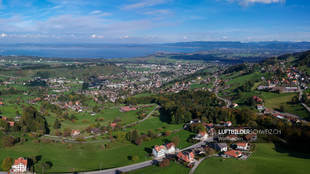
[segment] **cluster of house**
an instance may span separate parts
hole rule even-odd
[[[82,105],[80,101],[76,101],[74,102],[70,101],[63,104],[65,105],[62,107],[67,108],[69,108],[77,112],[83,112],[84,107]]]
[[[276,112],[272,112],[271,115],[279,119],[284,119],[290,121],[294,123],[299,123],[302,121],[297,117],[289,114]]]
[[[179,83],[181,82],[175,82],[173,86],[172,84],[172,86],[168,88],[163,91],[161,91],[162,93],[166,92],[170,92],[177,93],[183,90],[188,90],[190,88],[191,82],[185,82]]]
[[[101,75],[93,78],[89,84],[89,90],[84,93],[88,94],[93,95],[91,91],[95,91],[102,96],[106,97],[108,101],[114,102],[120,99],[124,99],[130,95],[138,94],[146,91],[150,91],[154,92],[164,84],[176,79],[182,76],[192,74],[204,68],[206,66],[202,64],[174,64],[168,65],[146,64],[132,64],[128,63],[126,64],[120,63],[116,65],[118,66],[125,67],[128,71],[110,75]],[[177,92],[189,88],[190,83],[176,83],[173,88],[169,89],[172,92]],[[115,79],[121,79],[120,81],[116,81]],[[126,90],[126,94],[122,93]],[[143,69],[143,71],[140,70]]]
[[[229,147],[227,143],[213,143],[209,144],[209,147],[213,148],[220,153],[222,157],[227,157],[240,158],[243,154],[244,156],[244,152],[250,150],[250,144],[247,142],[235,142],[237,143],[232,143]]]
[[[202,145],[201,147],[197,147],[192,149],[181,151],[175,147],[174,143],[170,143],[163,145],[155,145],[152,151],[152,154],[156,160],[160,160],[167,157],[175,157],[180,161],[187,163],[188,167],[189,166],[196,162],[195,161],[195,155],[204,154],[205,154],[206,149],[211,148],[215,149],[219,154],[221,156],[225,158],[241,158],[245,159],[249,156],[247,156],[247,152],[250,150],[250,146],[249,142],[245,141],[242,141],[238,142],[232,143],[229,145],[226,143],[221,142],[219,143],[214,142],[208,143],[205,144],[207,145]],[[249,141],[253,140],[257,138],[256,134],[247,134],[245,139]],[[201,132],[194,138],[198,138],[201,140],[205,138],[207,134],[205,132]],[[238,141],[235,136],[230,138],[235,138],[234,140]]]
[[[120,107],[120,112],[126,112],[133,111],[137,110],[137,107],[123,106],[124,107]]]
[[[152,155],[153,155],[155,159],[159,160],[163,158],[171,156],[175,156],[181,161],[188,163],[193,163],[194,161],[195,154],[191,151],[180,151],[180,150],[176,148],[174,143],[167,143],[169,144],[161,145],[155,145],[152,151]]]
[[[272,67],[265,68],[270,70],[268,71],[276,72],[274,71],[279,70],[286,74],[286,77],[278,78],[276,74],[271,80],[265,80],[264,76],[263,78],[262,76],[263,83],[264,85],[257,86],[257,90],[271,91],[283,93],[297,92],[299,91],[298,86],[302,87],[302,88],[306,89],[308,87],[305,84],[309,83],[310,79],[310,77],[306,74],[297,70],[295,67],[290,67],[286,68],[283,63],[282,67],[275,65],[274,66],[270,65],[268,65]]]
[[[263,112],[265,109],[263,101],[263,99],[257,96],[253,96],[253,100],[257,103],[256,107],[259,112]]]

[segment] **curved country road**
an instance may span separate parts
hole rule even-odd
[[[154,164],[153,160],[148,160],[143,162],[130,165],[116,168],[109,169],[96,171],[88,172],[81,172],[79,173],[86,174],[116,174],[120,172],[127,172],[135,170],[146,167],[150,166]],[[182,151],[190,149],[199,147],[205,143],[206,142],[200,142],[185,148],[180,150]]]

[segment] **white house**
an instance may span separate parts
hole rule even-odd
[[[25,159],[21,157],[15,160],[13,165],[11,167],[10,173],[23,173],[27,172],[27,163],[28,163],[27,159]]]
[[[71,132],[71,136],[74,136],[72,137],[80,135],[80,131],[78,130],[72,130]]]
[[[175,145],[174,143],[169,143],[165,145],[167,150],[166,149],[166,154],[174,154],[176,150]]]
[[[174,143],[169,143],[165,145],[163,145],[157,146],[159,145],[154,146],[153,150],[152,151],[153,156],[156,158],[161,158],[165,157],[166,154],[174,154],[176,150],[175,145]]]
[[[243,150],[248,150],[249,148],[249,144],[245,142],[238,142],[240,143],[236,143],[236,149]]]
[[[257,111],[258,109],[260,113],[261,112],[264,110],[264,106],[260,104],[257,105]]]
[[[208,135],[206,131],[201,131],[193,138],[194,140],[205,141],[208,137]]]
[[[157,158],[161,158],[165,157],[166,151],[166,150],[165,146],[161,145],[162,146],[156,146],[158,145],[154,146],[154,147],[152,151],[153,156]]]

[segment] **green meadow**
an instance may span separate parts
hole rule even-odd
[[[43,142],[38,142],[30,140],[22,144],[18,144],[12,147],[0,149],[0,161],[7,157],[16,158],[21,157],[29,157],[39,155],[44,159],[53,163],[53,167],[47,172],[62,172],[85,171],[104,169],[123,166],[151,159],[150,153],[153,146],[163,144],[167,141],[171,140],[173,136],[179,136],[181,144],[180,142],[179,148],[186,147],[192,145],[185,140],[192,134],[190,132],[182,130],[169,136],[155,139],[145,142],[138,146],[130,143],[126,141],[122,142],[110,142],[108,148],[103,148],[105,143],[92,143],[78,144]],[[138,156],[138,160],[134,161],[130,160],[130,156]]]
[[[250,157],[248,160],[225,159],[217,158],[210,158],[203,161],[196,170],[195,174],[215,173],[218,174],[259,174],[263,173],[270,174],[308,174],[310,169],[310,155],[306,156],[302,154],[291,153],[285,152],[277,152],[274,145],[269,143],[270,144],[256,144],[256,149],[254,153]],[[294,157],[294,155],[299,155],[304,157],[302,158]]]

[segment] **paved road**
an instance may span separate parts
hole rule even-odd
[[[299,85],[299,82],[298,84],[299,96],[299,100],[304,107],[309,113],[310,111],[310,107],[308,106],[304,103],[302,103],[302,99],[303,91]]]
[[[127,172],[135,170],[149,166],[153,165],[153,160],[148,160],[150,161],[147,161],[135,164],[122,167],[110,169],[97,171],[89,172],[80,172],[83,174],[116,174],[121,171],[123,172]]]
[[[135,170],[146,167],[150,166],[154,164],[153,160],[148,160],[150,161],[147,161],[139,163],[126,166],[110,169],[97,171],[89,172],[82,172],[80,173],[87,174],[116,174],[121,171],[122,172],[127,172]],[[200,147],[200,146],[205,144],[205,142],[200,142],[198,143],[197,143],[188,147],[181,149],[181,151],[182,151],[194,148]],[[205,141],[213,141],[213,138],[209,138]]]
[[[218,83],[217,85],[218,78],[216,74],[215,79],[215,80],[213,84],[214,90],[214,92],[217,98],[225,102],[226,104],[226,106],[228,109],[231,105],[233,103],[229,100],[218,96],[219,88]]]
[[[310,107],[308,107],[305,103],[301,103],[305,108],[309,113],[310,111]]]

